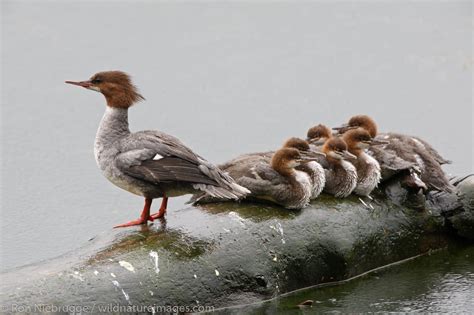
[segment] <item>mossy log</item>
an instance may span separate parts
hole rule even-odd
[[[11,310],[11,305],[29,310],[36,305],[74,306],[81,305],[97,312],[99,306],[109,305],[138,306],[187,306],[204,305],[218,308],[261,301],[283,293],[318,284],[346,279],[384,265],[446,246],[456,234],[456,228],[461,227],[461,236],[473,240],[472,219],[473,210],[457,212],[453,222],[439,211],[416,210],[392,203],[380,192],[375,192],[373,201],[352,196],[343,200],[323,195],[304,210],[294,212],[264,204],[236,203],[210,204],[169,212],[167,221],[157,221],[153,225],[121,230],[111,230],[97,237],[79,250],[45,262],[12,270],[1,275],[0,300],[3,310]],[[474,184],[471,178],[463,193],[473,200]]]

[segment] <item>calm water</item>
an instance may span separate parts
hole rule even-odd
[[[471,313],[474,308],[474,246],[439,251],[429,256],[422,257],[403,264],[388,268],[340,285],[322,288],[305,290],[264,304],[225,311],[225,313],[244,314],[273,314],[277,313],[300,314],[329,313],[365,313],[386,312],[449,313]],[[299,303],[312,299],[313,305],[309,307],[297,307]]]
[[[359,113],[371,114],[379,123],[380,129],[418,135],[433,144],[444,155],[455,162],[446,171],[455,174],[473,172],[472,53],[472,2],[350,3],[346,2],[282,3],[228,3],[116,2],[2,1],[1,183],[0,271],[50,258],[75,249],[97,234],[138,216],[143,200],[110,185],[98,171],[92,153],[93,139],[104,108],[104,99],[96,93],[64,84],[64,80],[82,80],[101,70],[120,69],[131,73],[147,101],[130,110],[131,130],[159,129],[177,136],[200,154],[217,163],[241,153],[278,147],[288,136],[304,136],[308,127],[321,122],[334,126]],[[187,197],[172,199],[169,210],[182,208]]]

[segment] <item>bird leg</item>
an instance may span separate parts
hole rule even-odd
[[[151,215],[152,219],[156,219],[164,217],[165,214],[167,209],[168,197],[163,196],[165,197],[162,198],[162,202],[160,207],[159,212]]]
[[[154,219],[150,214],[150,210],[152,202],[152,198],[145,198],[145,204],[143,210],[139,219],[115,226],[114,228],[125,227],[133,226],[137,225],[146,224],[148,220],[149,221],[153,221]]]

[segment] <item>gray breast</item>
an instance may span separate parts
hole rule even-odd
[[[381,177],[381,173],[379,163],[372,157],[367,154],[363,153],[358,157],[356,164],[357,174],[357,185],[353,192],[358,195],[363,196],[367,196],[376,188],[380,181]]]
[[[329,169],[326,169],[326,182],[324,192],[334,195],[335,197],[342,198],[349,196],[355,188],[357,184],[357,172],[355,167],[350,163],[346,161],[342,161],[340,165],[335,165]]]

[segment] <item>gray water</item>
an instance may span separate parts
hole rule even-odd
[[[374,117],[382,130],[417,135],[429,142],[454,163],[445,169],[456,176],[473,172],[472,51],[472,2],[322,2],[278,3],[150,2],[2,1],[1,186],[0,271],[54,257],[77,248],[91,238],[139,215],[143,200],[113,186],[104,179],[95,165],[92,146],[96,130],[104,109],[104,99],[100,94],[64,84],[64,80],[83,80],[102,70],[120,69],[131,73],[147,101],[131,109],[130,122],[132,130],[158,129],[177,136],[197,152],[216,164],[242,153],[276,148],[289,136],[304,136],[308,128],[321,122],[334,127],[354,114],[365,113]],[[179,197],[169,202],[169,211],[182,208],[188,197]]]

